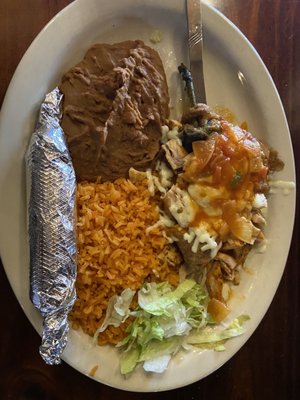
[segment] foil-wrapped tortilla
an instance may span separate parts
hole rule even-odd
[[[60,104],[62,97],[61,91],[57,88],[47,95],[42,105],[36,129],[32,136],[26,156],[28,201],[28,214],[30,257],[30,297],[32,302],[44,318],[43,327],[42,343],[40,347],[40,353],[46,364],[58,364],[62,353],[66,345],[69,327],[67,318],[76,298],[75,286],[76,274],[75,200],[76,192],[76,183],[75,174],[63,132],[60,126]]]

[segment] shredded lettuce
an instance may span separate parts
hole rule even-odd
[[[142,287],[138,293],[138,308],[130,314],[135,316],[134,320],[127,328],[127,336],[116,346],[121,348],[123,352],[121,359],[121,372],[127,371],[133,371],[137,364],[143,362],[144,368],[148,371],[156,372],[163,369],[170,357],[164,357],[174,355],[182,346],[183,338],[189,334],[193,328],[199,329],[206,325],[208,318],[207,309],[207,305],[209,298],[205,289],[193,280],[185,279],[175,290],[168,282],[158,283],[147,283]]]
[[[121,350],[120,367],[121,373],[126,375],[132,372],[138,364],[143,363],[144,370],[154,372],[162,372],[166,369],[171,358],[181,347],[186,349],[193,346],[219,351],[223,351],[226,340],[243,334],[245,330],[243,323],[248,320],[248,316],[243,315],[235,319],[224,329],[212,328],[213,322],[207,310],[209,296],[204,286],[190,279],[186,279],[175,288],[166,282],[158,283],[145,283],[138,293],[138,307],[131,312],[130,305],[135,292],[130,289],[125,289],[120,296],[113,296],[109,302],[105,319],[95,334],[95,338],[110,325],[118,326],[130,316],[134,317],[133,321],[126,329],[127,336],[116,345]]]

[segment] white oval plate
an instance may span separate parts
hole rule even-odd
[[[176,67],[186,59],[184,0],[125,0],[121,2],[105,0],[77,0],[55,17],[42,31],[31,45],[18,67],[8,89],[2,109],[0,125],[0,186],[1,190],[0,211],[0,233],[1,255],[9,281],[25,313],[35,328],[41,333],[41,317],[29,301],[29,271],[26,224],[24,153],[35,122],[39,106],[45,94],[58,83],[63,73],[81,59],[91,44],[98,42],[116,42],[128,39],[141,39],[158,49],[164,62],[172,99],[173,115],[181,106],[181,86]],[[141,367],[127,379],[120,375],[118,367],[118,353],[111,347],[97,348],[91,346],[90,338],[79,332],[71,331],[63,359],[74,368],[87,375],[93,366],[98,365],[94,379],[111,386],[132,391],[153,391],[166,390],[186,385],[206,376],[230,359],[241,347],[254,331],[271,303],[284,269],[289,249],[294,219],[295,193],[271,195],[266,233],[269,243],[265,254],[251,254],[247,263],[253,273],[244,273],[231,305],[232,311],[230,318],[243,313],[250,315],[246,334],[227,343],[225,352],[201,351],[180,353],[172,361],[167,371],[161,375],[144,373]],[[279,96],[269,74],[255,50],[237,28],[216,10],[203,4],[204,42],[204,64],[208,104],[226,106],[234,112],[240,121],[246,120],[252,132],[278,150],[285,164],[285,169],[275,178],[290,181],[295,181],[292,147],[287,123]],[[163,33],[163,41],[156,45],[150,44],[149,39],[155,28]]]

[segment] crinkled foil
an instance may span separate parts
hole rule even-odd
[[[61,355],[67,343],[68,323],[68,314],[72,307],[76,298],[75,286],[76,274],[75,200],[76,192],[76,185],[75,174],[63,132],[60,126],[60,103],[62,99],[62,95],[58,88],[47,94],[42,106],[36,129],[32,136],[26,156],[28,203],[28,220],[30,255],[30,297],[32,302],[44,318],[43,327],[42,343],[40,347],[40,353],[46,364],[59,364]]]

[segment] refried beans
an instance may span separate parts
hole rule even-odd
[[[162,125],[169,116],[169,97],[165,74],[162,62],[157,52],[144,44],[141,40],[123,42],[115,44],[96,44],[88,50],[83,60],[64,75],[60,87],[64,97],[62,113],[62,126],[66,135],[76,174],[78,181],[86,180],[93,181],[100,177],[104,181],[112,181],[121,177],[127,177],[129,168],[133,167],[139,170],[146,170],[159,151]]]

